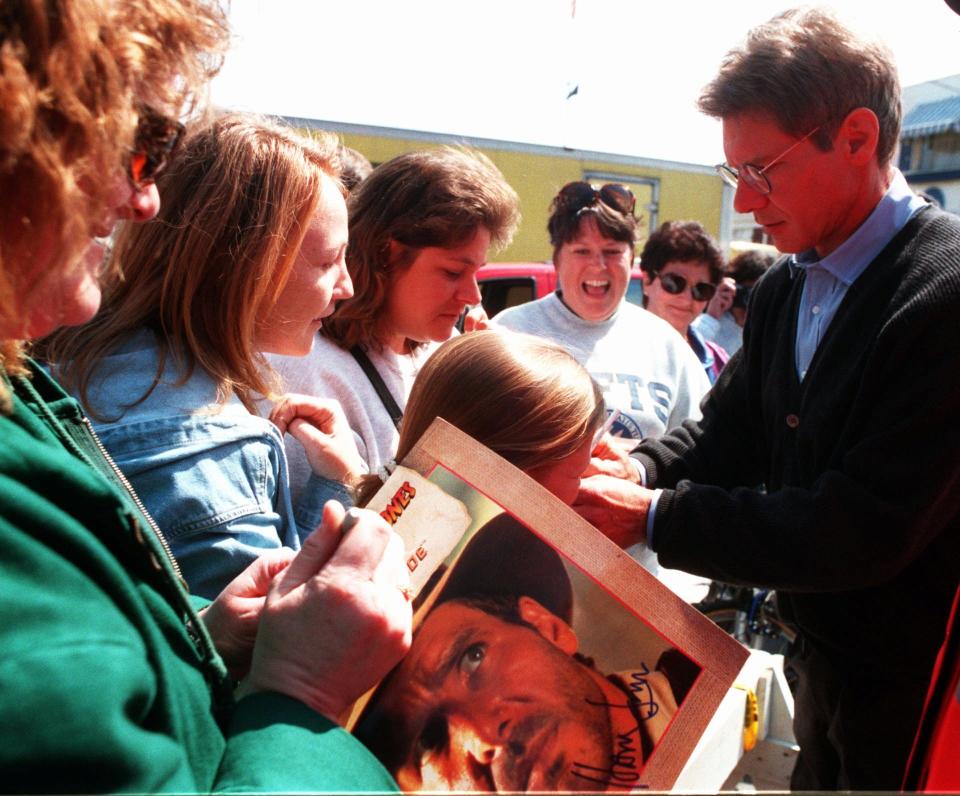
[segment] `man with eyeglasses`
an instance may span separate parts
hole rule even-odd
[[[795,731],[801,749],[791,782],[794,789],[898,789],[960,572],[960,328],[960,221],[916,197],[892,163],[901,123],[900,89],[888,50],[856,36],[823,10],[788,11],[751,32],[745,44],[731,52],[699,100],[702,111],[722,120],[726,161],[718,171],[735,188],[734,207],[752,213],[780,250],[791,254],[774,265],[755,287],[740,349],[703,403],[703,419],[640,446],[632,462],[612,458],[595,463],[602,474],[585,480],[578,503],[584,515],[621,545],[647,540],[664,565],[722,580],[777,588],[781,610],[800,630],[790,662],[797,672]],[[743,488],[762,482],[765,492]]]

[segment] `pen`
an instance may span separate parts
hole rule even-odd
[[[346,511],[343,521],[341,522],[340,529],[341,535],[345,535],[359,520],[361,516],[359,509],[352,507]]]
[[[620,415],[620,410],[614,409],[608,416],[606,420],[598,430],[594,438],[592,448],[595,448],[604,435],[610,431]]]

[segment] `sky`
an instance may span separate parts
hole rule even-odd
[[[781,0],[718,3],[701,0],[232,0],[231,21],[235,41],[211,90],[215,104],[273,114],[540,144],[710,165],[723,160],[719,124],[696,111],[698,92],[713,76],[725,52],[740,42],[749,29],[792,5]],[[822,3],[859,31],[883,41],[893,51],[904,86],[960,73],[960,18],[941,0],[828,0]]]

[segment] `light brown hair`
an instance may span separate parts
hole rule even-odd
[[[864,107],[872,110],[879,120],[880,130],[876,157],[880,166],[886,166],[892,158],[898,140],[902,114],[900,84],[892,54],[884,45],[861,38],[847,28],[833,15],[823,9],[792,9],[751,30],[745,43],[727,54],[716,77],[702,92],[698,105],[703,113],[720,119],[747,113],[769,115],[784,132],[799,138],[820,127],[812,139],[822,151],[829,150],[842,122],[853,109]]]
[[[323,175],[338,177],[337,141],[331,136],[304,136],[288,126],[249,114],[227,112],[193,128],[157,185],[164,199],[158,217],[149,223],[123,223],[112,254],[121,273],[105,287],[101,312],[85,326],[58,332],[49,342],[49,353],[65,383],[86,401],[88,385],[99,361],[117,347],[127,335],[145,326],[155,333],[160,349],[160,361],[154,384],[161,378],[167,358],[174,360],[183,384],[199,366],[216,381],[221,402],[235,393],[252,412],[257,396],[270,394],[265,359],[254,347],[257,317],[281,294],[321,196]],[[131,396],[131,403],[143,400],[145,396]]]
[[[487,230],[495,247],[508,245],[519,222],[519,201],[516,193],[489,158],[477,151],[465,148],[443,147],[439,149],[406,153],[376,167],[348,197],[350,244],[345,258],[354,289],[354,297],[339,304],[333,315],[325,322],[321,332],[346,350],[357,344],[378,347],[377,326],[394,273],[410,266],[420,249],[427,247],[453,247],[469,241],[480,227]],[[400,253],[390,259],[391,241],[399,245]]]
[[[554,463],[574,453],[600,427],[606,410],[600,389],[582,366],[562,346],[540,337],[504,330],[485,330],[458,336],[442,344],[422,368],[413,385],[401,425],[396,460],[401,462],[435,418],[440,416],[525,472]],[[382,484],[377,474],[363,477],[358,488],[358,505],[364,505]]]
[[[110,177],[121,173],[134,140],[138,103],[147,104],[161,112],[175,115],[190,106],[205,82],[217,71],[227,40],[226,20],[216,0],[22,0],[4,4],[0,17],[0,207],[0,323],[9,328],[21,327],[26,308],[54,272],[70,273],[90,242],[91,226],[102,213],[114,182]],[[21,371],[21,345],[15,340],[0,340],[0,364],[9,371]],[[42,260],[51,264],[44,272],[26,275],[42,254]]]

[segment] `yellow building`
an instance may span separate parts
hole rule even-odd
[[[549,146],[292,117],[286,117],[287,122],[308,130],[325,130],[338,134],[345,144],[361,152],[376,165],[404,152],[448,144],[462,144],[481,150],[494,162],[517,192],[521,200],[522,222],[511,246],[490,258],[497,261],[546,261],[552,257],[546,229],[549,204],[559,188],[571,181],[586,180],[596,185],[606,182],[619,182],[628,185],[636,195],[638,212],[642,217],[640,247],[650,231],[665,221],[693,219],[701,222],[720,242],[722,251],[728,251],[731,234],[731,195],[712,167],[701,165]]]

